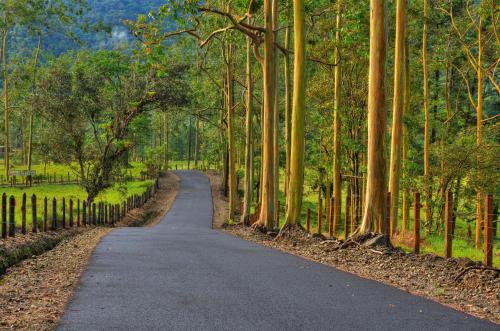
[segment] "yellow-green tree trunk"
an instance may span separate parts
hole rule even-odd
[[[384,142],[386,122],[386,111],[385,104],[386,100],[385,91],[386,60],[387,54],[387,12],[385,0],[370,0],[371,11],[370,20],[370,54],[369,77],[368,106],[368,128],[367,157],[367,177],[363,221],[355,234],[360,234],[370,232],[374,224],[382,224],[381,232],[386,233],[387,231],[385,219],[386,209],[386,162],[384,154]]]
[[[431,210],[432,193],[431,188],[431,181],[429,169],[429,152],[430,130],[430,117],[428,101],[429,97],[428,86],[428,75],[427,52],[427,41],[428,19],[428,0],[424,0],[423,6],[424,22],[422,40],[422,55],[423,77],[423,95],[424,117],[424,179],[425,201],[425,222],[429,227],[432,223]]]
[[[340,223],[342,200],[342,188],[340,167],[341,167],[340,159],[341,129],[340,111],[341,77],[341,66],[339,50],[340,44],[341,16],[342,10],[341,3],[340,0],[337,4],[336,33],[336,42],[337,46],[335,52],[335,61],[336,65],[334,75],[334,109],[333,130],[334,134],[333,155],[333,183],[334,197],[333,230],[333,235],[336,236],[338,231],[338,227]]]
[[[251,49],[251,40],[247,36],[246,72],[246,83],[247,87],[246,94],[246,108],[245,131],[245,171],[244,194],[242,217],[242,221],[246,226],[248,224],[250,213],[250,207],[252,202],[253,190],[253,185],[252,181],[253,177],[253,77],[252,72]]]
[[[275,207],[274,192],[275,188],[274,171],[274,106],[274,59],[275,53],[272,12],[273,4],[273,0],[264,0],[264,17],[265,25],[264,46],[263,73],[263,83],[264,105],[262,124],[263,135],[262,146],[262,176],[261,199],[261,207],[259,221],[258,225],[270,229],[274,227]]]
[[[235,149],[234,126],[234,80],[232,64],[232,50],[230,44],[227,48],[227,61],[226,65],[227,75],[227,105],[228,147],[228,165],[229,171],[228,178],[229,210],[229,219],[234,220],[235,213],[237,205],[237,196],[235,160]]]
[[[390,171],[389,180],[389,192],[391,192],[390,221],[390,231],[391,235],[396,233],[398,224],[398,215],[399,193],[400,182],[401,154],[402,149],[401,140],[402,123],[404,107],[404,64],[405,42],[405,27],[406,5],[406,0],[397,0],[396,19],[396,34],[395,49],[394,72],[393,109],[391,145]]]
[[[294,83],[292,113],[291,126],[291,145],[290,168],[289,191],[287,197],[286,225],[292,226],[297,224],[300,218],[303,192],[304,162],[305,147],[304,146],[304,129],[305,107],[306,84],[305,71],[305,33],[304,0],[294,0],[294,51],[295,55],[294,64]]]

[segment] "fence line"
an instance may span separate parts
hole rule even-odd
[[[62,184],[66,185],[71,184],[80,184],[83,182],[80,177],[75,175],[69,172],[66,174],[56,174],[58,173],[36,175],[32,177],[23,177],[11,176],[7,177],[3,176],[0,176],[0,187],[29,187],[34,185],[49,184]],[[133,182],[134,181],[142,181],[154,179],[156,177],[143,174],[136,176],[127,173],[124,177],[125,180]]]
[[[495,232],[497,229],[498,220],[493,220],[494,216],[498,216],[494,211],[493,195],[485,195],[483,219],[480,230],[484,234],[483,253],[484,258],[483,263],[491,268],[493,262],[493,256]],[[463,213],[459,213],[454,210],[452,191],[447,191],[445,195],[446,199],[444,209],[444,244],[443,255],[448,258],[453,257],[453,239],[471,240],[472,235],[471,233],[470,224],[468,224],[469,238],[455,235],[455,225],[457,216],[463,215]],[[414,224],[412,236],[414,253],[419,254],[421,241],[421,227],[420,210],[423,206],[420,203],[420,192],[414,192],[413,203]],[[344,222],[344,230],[346,237],[350,234],[355,231],[358,224],[353,220],[354,216],[346,202],[346,216]],[[318,196],[317,221],[317,226],[314,233],[322,233],[323,229],[323,204],[322,198]],[[305,225],[305,230],[311,234],[311,209],[307,207]],[[387,217],[384,224],[379,224],[379,228],[386,227],[389,232],[389,220]],[[330,221],[328,217],[336,212],[332,209],[327,214],[327,224],[330,225]],[[390,198],[390,193],[388,193],[387,201],[389,204]],[[331,227],[328,232],[332,236]],[[335,208],[332,202],[330,208]],[[389,207],[386,212],[389,213]]]
[[[89,203],[85,200],[82,201],[82,209],[80,209],[81,202],[78,198],[76,205],[76,226],[113,226],[123,220],[131,210],[136,209],[141,207],[154,196],[159,188],[159,180],[155,179],[154,183],[141,194],[136,194],[128,197],[120,203],[112,204],[107,202]],[[64,196],[61,200],[60,209],[58,207],[58,202],[56,198],[52,198],[50,231],[57,231],[60,227],[63,229],[74,227],[74,206],[75,204],[73,199],[69,199],[67,204],[67,200]],[[0,230],[2,238],[15,237],[17,233],[15,221],[16,201],[12,194],[7,201],[7,195],[3,193],[1,201],[1,226]],[[43,232],[48,232],[49,211],[48,198],[44,196],[43,205],[43,213],[40,220],[37,213],[37,197],[34,193],[31,197],[31,219],[32,233]],[[26,193],[24,193],[21,200],[21,235],[27,235],[27,223],[26,214],[28,209]],[[69,213],[69,223],[66,222],[67,210]]]

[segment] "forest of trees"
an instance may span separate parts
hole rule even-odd
[[[330,235],[358,236],[371,231],[392,235],[411,229],[410,208],[414,191],[421,192],[424,211],[423,225],[428,234],[443,232],[445,192],[452,192],[461,226],[474,234],[477,248],[482,241],[482,209],[485,193],[498,197],[499,177],[498,165],[500,92],[497,69],[499,54],[498,8],[494,0],[350,1],[295,0],[229,1],[149,1],[147,5],[137,1],[117,1],[2,0],[2,68],[3,140],[6,177],[11,167],[9,156],[29,168],[33,159],[80,164],[76,171],[98,191],[108,186],[111,173],[128,160],[141,159],[167,168],[170,160],[190,159],[196,168],[218,167],[222,172],[229,203],[229,219],[250,224],[251,214],[256,214],[255,228],[275,230],[281,196],[285,196],[286,228],[298,225],[304,216],[303,199],[312,189],[324,198],[327,214],[332,209]],[[60,40],[74,40],[90,43],[89,50],[65,53]],[[16,45],[16,33],[31,35],[34,45]],[[102,29],[103,33],[85,37],[85,29]],[[113,38],[124,39],[127,43],[113,43]],[[60,36],[52,38],[48,31],[57,31]]]
[[[413,191],[422,191],[425,229],[429,232],[443,232],[445,192],[453,191],[456,206],[468,219],[468,226],[476,229],[476,246],[481,240],[482,206],[485,194],[498,194],[498,127],[499,91],[497,69],[498,61],[498,10],[493,1],[373,1],[366,3],[347,1],[265,1],[215,1],[206,3],[170,1],[154,15],[142,16],[131,26],[149,58],[163,58],[165,52],[181,52],[197,65],[193,73],[192,115],[199,121],[210,123],[204,138],[224,171],[232,220],[239,211],[237,177],[244,163],[243,221],[247,220],[253,203],[257,205],[258,225],[269,230],[275,227],[277,204],[280,190],[286,194],[286,225],[295,226],[301,216],[304,176],[307,169],[317,172],[317,184],[323,189],[327,206],[331,200],[335,204],[331,234],[338,235],[340,228],[353,223],[353,234],[360,234],[372,231],[395,234],[400,230],[409,228],[409,210]],[[345,196],[351,201],[352,221],[340,220]],[[178,24],[175,30],[165,28],[173,21]],[[284,170],[284,184],[280,186],[280,169]]]

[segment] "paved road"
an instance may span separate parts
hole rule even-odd
[[[251,243],[211,229],[212,205],[209,181],[199,172],[179,171],[181,186],[175,204],[159,225],[153,228],[127,228],[115,230],[98,245],[59,326],[59,330],[322,330],[500,330],[497,326],[383,284],[359,278],[332,268]]]

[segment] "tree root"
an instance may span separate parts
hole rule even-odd
[[[267,229],[265,225],[259,222],[254,222],[250,227],[253,231],[263,233],[267,233]]]
[[[288,237],[293,237],[293,234],[297,232],[304,234],[304,236],[308,235],[305,229],[300,225],[291,225],[287,224],[283,227],[282,227],[278,234],[275,238],[274,240],[279,240],[284,239]]]
[[[372,238],[374,235],[373,233],[369,233],[359,234],[354,233],[351,237],[347,238],[340,247],[340,249],[344,249],[355,245],[357,246],[361,246],[361,244],[367,240]]]
[[[472,270],[490,270],[500,273],[500,269],[486,266],[478,265],[474,266],[471,266],[466,268],[457,275],[454,279],[455,282],[457,282],[468,272]]]

